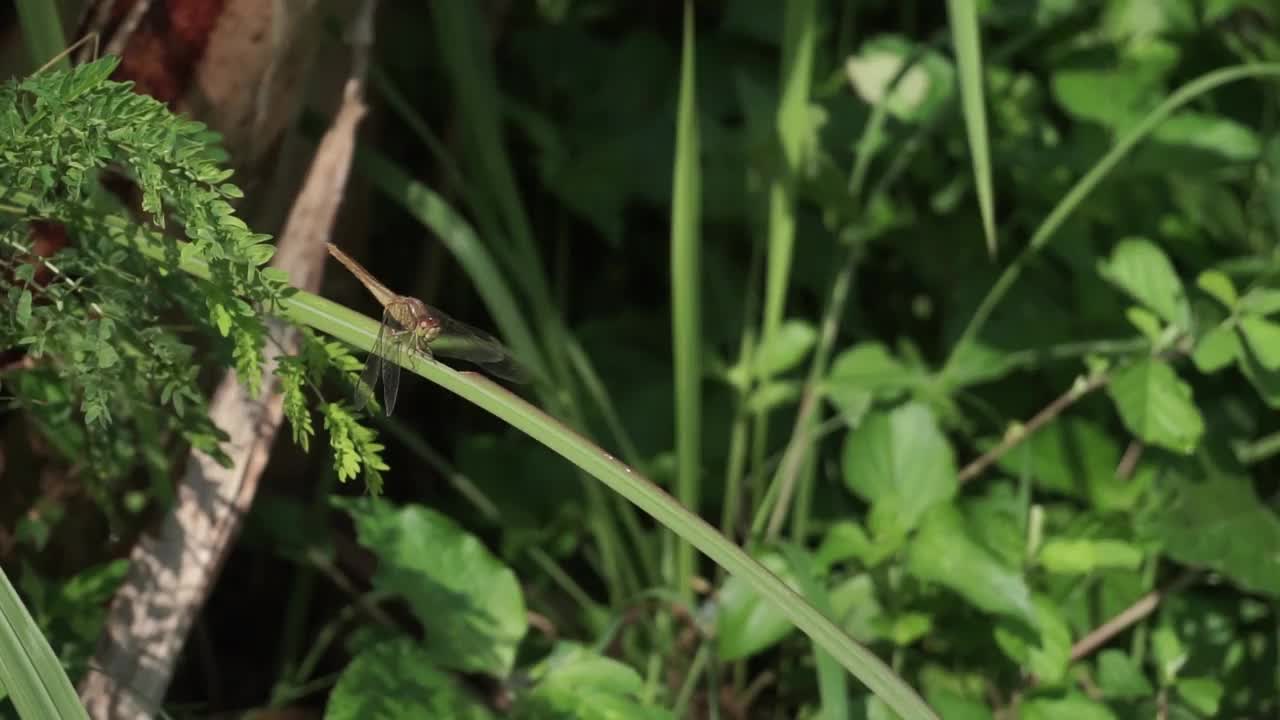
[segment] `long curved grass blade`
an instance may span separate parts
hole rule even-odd
[[[880,659],[852,639],[833,622],[742,549],[724,537],[700,517],[688,511],[663,490],[568,427],[510,391],[478,374],[460,372],[412,352],[405,363],[409,370],[485,410],[561,456],[670,529],[765,599],[906,720],[938,720],[927,704]],[[371,348],[376,339],[379,323],[336,303],[301,290],[284,301],[281,310],[289,320],[315,328],[358,348]],[[169,262],[162,244],[150,241],[147,232],[121,238],[158,262]],[[206,279],[212,274],[204,262],[185,257],[178,260],[182,270]]]
[[[681,75],[676,123],[676,147],[672,193],[671,240],[672,314],[675,379],[677,496],[686,507],[697,508],[700,502],[701,444],[701,272],[700,209],[701,181],[695,63],[695,28],[692,1],[686,0]],[[687,601],[692,597],[691,583],[695,573],[695,554],[686,541],[675,547],[675,585]]]
[[[976,4],[974,0],[948,0],[948,11],[959,76],[962,105],[974,175],[975,186],[989,254],[995,255],[997,241],[994,222],[995,211],[986,114],[985,108],[980,36]]]
[[[7,691],[20,716],[26,718],[88,718],[87,714],[57,657],[1,568],[0,571],[0,683]]]

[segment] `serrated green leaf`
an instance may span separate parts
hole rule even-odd
[[[1035,615],[1029,589],[1022,575],[1006,566],[969,537],[963,518],[955,507],[948,503],[933,507],[924,517],[919,530],[908,545],[906,568],[911,574],[922,581],[936,583],[957,593],[978,609],[1015,618],[1035,626]]]
[[[535,683],[532,692],[521,694],[510,714],[511,720],[549,720],[556,718],[591,720],[668,720],[673,717],[669,711],[659,707],[642,703],[640,699],[644,692],[644,680],[634,669],[620,662],[597,654],[583,647],[569,643],[560,643],[550,655],[530,671]]]
[[[1099,272],[1106,279],[1169,323],[1185,330],[1191,329],[1190,308],[1183,287],[1172,264],[1162,250],[1152,242],[1141,238],[1130,238],[1119,242],[1109,259],[1099,264]]]
[[[96,355],[98,367],[103,369],[112,367],[119,361],[119,355],[109,343],[98,343]]]
[[[1242,335],[1260,364],[1268,370],[1275,370],[1280,369],[1280,325],[1271,322],[1258,315],[1246,314],[1239,318],[1238,326]]]
[[[1245,294],[1240,301],[1239,308],[1243,311],[1265,316],[1280,312],[1280,290],[1268,288],[1257,288]]]
[[[463,531],[451,518],[421,506],[394,507],[382,501],[364,498],[357,500],[335,499],[334,503],[348,512],[355,522],[359,542],[380,558],[373,586],[403,596],[432,641],[426,650],[438,666],[468,672],[482,672],[504,678],[513,666],[516,649],[527,629],[523,594],[514,573],[489,552],[478,539]]]
[[[1118,371],[1108,385],[1108,390],[1126,427],[1144,441],[1184,454],[1192,452],[1197,446],[1204,431],[1204,422],[1193,401],[1191,388],[1162,360],[1148,357]]]
[[[798,365],[811,350],[817,338],[817,333],[811,324],[798,320],[788,320],[782,324],[774,334],[763,341],[754,356],[755,372],[758,377],[772,376],[787,372]]]
[[[233,322],[231,314],[225,306],[219,303],[214,305],[212,308],[213,319],[220,333],[223,337],[227,337],[230,333]]]
[[[871,504],[870,528],[876,537],[900,538],[914,528],[928,509],[953,497],[957,486],[954,453],[931,411],[924,404],[910,403],[891,411],[873,414],[861,425],[850,433],[845,444],[843,467],[846,486]]]
[[[996,643],[1005,654],[1018,663],[1027,671],[1035,675],[1041,683],[1050,686],[1061,684],[1065,677],[1070,658],[1072,638],[1069,626],[1055,603],[1045,596],[1037,594],[1033,599],[1035,614],[1035,625],[1029,627],[1021,620],[1003,620],[997,624],[994,633]]]
[[[19,327],[26,328],[30,323],[32,315],[32,295],[30,291],[24,288],[20,293],[15,312],[15,318]]]
[[[406,718],[455,718],[459,720],[492,720],[495,716],[452,676],[437,665],[427,648],[406,637],[400,637],[365,648],[346,666],[330,694],[324,716],[326,720],[352,720]]]
[[[1208,270],[1198,275],[1197,284],[1200,288],[1223,304],[1229,310],[1234,309],[1239,299],[1237,291],[1229,276],[1217,270]]]
[[[1175,114],[1156,127],[1152,134],[1153,141],[1214,154],[1233,162],[1247,162],[1256,159],[1260,152],[1261,144],[1254,130],[1220,115],[1213,115],[1189,111],[1182,111]]]
[[[1174,630],[1166,625],[1162,625],[1153,632],[1151,638],[1152,655],[1156,665],[1161,685],[1166,686],[1173,683],[1181,669],[1188,659],[1189,654],[1186,648]]]
[[[1227,322],[1214,327],[1198,340],[1192,355],[1192,360],[1200,371],[1206,373],[1212,373],[1227,367],[1237,358],[1240,348],[1235,329],[1232,323]]]
[[[1153,344],[1159,341],[1163,331],[1161,321],[1157,315],[1144,307],[1132,306],[1126,309],[1126,319]]]
[[[1137,699],[1150,697],[1154,691],[1140,665],[1124,652],[1116,649],[1105,649],[1098,656],[1097,681],[1107,699]]]
[[[1094,701],[1083,695],[1073,694],[1061,698],[1037,697],[1023,702],[1020,706],[1020,720],[1117,720],[1116,716],[1105,704]]]
[[[1193,566],[1209,568],[1252,591],[1280,597],[1280,522],[1280,518],[1259,498],[1249,475],[1227,451],[1219,449],[1210,452],[1206,449],[1190,459],[1166,465],[1161,472],[1165,503],[1158,513],[1147,516],[1140,526],[1143,536],[1159,543],[1170,559]]]
[[[1208,677],[1198,677],[1194,678],[1182,678],[1177,681],[1175,686],[1178,693],[1193,709],[1207,717],[1216,716],[1225,690],[1223,685],[1219,680]]]
[[[719,611],[716,617],[716,637],[718,658],[726,662],[748,658],[776,644],[796,629],[781,612],[750,589],[747,583],[731,576],[725,582],[720,594]],[[755,558],[793,588],[797,584],[784,558],[778,553],[769,553]]]
[[[1141,549],[1132,544],[1116,540],[1074,539],[1055,538],[1047,541],[1042,547],[1039,554],[1039,561],[1044,568],[1050,572],[1064,574],[1086,574],[1101,569],[1135,569],[1140,566],[1143,556]]]

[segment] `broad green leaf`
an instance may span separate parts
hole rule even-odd
[[[889,113],[899,120],[908,123],[923,122],[939,111],[955,92],[955,70],[943,56],[931,50],[924,50],[916,63],[906,70],[896,88],[891,88],[892,81],[916,52],[912,43],[898,36],[880,36],[868,41],[857,54],[846,61],[845,72],[854,90],[868,105],[877,106],[884,102]]]
[[[1050,698],[1038,697],[1023,702],[1020,707],[1019,720],[1117,720],[1116,715],[1104,704],[1091,700],[1083,695],[1073,694],[1062,698]]]
[[[1115,471],[1121,451],[1112,435],[1094,423],[1081,418],[1066,416],[1058,419],[1041,429],[1001,458],[998,463],[1003,471],[1015,477],[1027,472],[1040,488],[1050,491],[1091,500],[1099,510],[1124,510],[1131,506],[1141,488],[1117,478]]]
[[[810,323],[798,320],[788,320],[782,324],[772,336],[764,339],[754,355],[756,376],[766,377],[789,371],[801,363],[811,350],[817,338],[817,333]]]
[[[1224,687],[1221,681],[1208,677],[1198,677],[1196,678],[1182,678],[1177,681],[1175,686],[1178,693],[1193,709],[1207,717],[1212,717],[1217,715],[1224,692]]]
[[[1157,142],[1221,156],[1225,160],[1233,162],[1248,162],[1257,158],[1261,149],[1261,144],[1254,130],[1219,115],[1211,115],[1188,111],[1182,111],[1170,117],[1153,131],[1152,139]]]
[[[1235,329],[1232,322],[1225,322],[1214,327],[1198,340],[1192,355],[1193,362],[1201,372],[1212,373],[1229,366],[1236,358],[1240,352],[1240,348]]]
[[[1150,76],[1154,73],[1131,67],[1114,68],[1069,68],[1054,72],[1051,81],[1052,93],[1058,104],[1075,117],[1095,122],[1110,128],[1121,130],[1133,125],[1151,108],[1159,102],[1162,87]]]
[[[716,620],[716,636],[718,656],[724,661],[732,661],[750,657],[772,646],[795,630],[793,624],[774,606],[749,589],[748,585],[734,577],[730,577],[725,583],[720,594],[720,605]],[[775,552],[757,558],[763,565],[789,585],[794,587],[795,581],[784,559]]]
[[[1130,323],[1153,344],[1158,343],[1163,332],[1162,324],[1158,316],[1146,308],[1138,306],[1132,306],[1127,309],[1125,314]]]
[[[924,379],[919,372],[901,363],[880,342],[859,343],[838,355],[832,363],[827,380],[829,386],[845,386],[867,391],[882,391],[910,389],[920,384]]]
[[[1205,429],[1203,419],[1193,401],[1191,388],[1179,378],[1169,365],[1158,358],[1146,357],[1117,372],[1108,386],[1108,390],[1126,427],[1144,441],[1184,454],[1190,453],[1196,448]]]
[[[955,493],[957,485],[953,450],[928,407],[918,403],[908,403],[889,412],[876,413],[848,435],[844,450],[843,469],[846,486],[871,504],[869,525],[875,537],[900,538],[914,528],[930,508],[951,498]]]
[[[848,577],[829,590],[834,620],[855,639],[863,643],[870,643],[882,639],[880,619],[884,611],[876,595],[874,580],[870,574],[864,573]]]
[[[1189,653],[1175,631],[1167,625],[1162,625],[1153,632],[1151,638],[1151,649],[1161,686],[1167,686],[1175,681],[1179,672],[1188,659]]]
[[[1035,616],[1029,590],[1022,575],[1007,567],[968,536],[963,518],[956,508],[948,503],[932,508],[925,517],[920,529],[907,548],[907,571],[920,580],[939,584],[957,593],[972,605],[987,612],[1014,617],[1034,626]]]
[[[1241,370],[1267,405],[1274,409],[1280,409],[1280,370],[1268,370],[1261,362],[1251,348],[1242,343],[1238,349],[1237,354],[1238,363]]]
[[[1069,662],[1072,640],[1070,629],[1055,603],[1047,597],[1038,594],[1033,597],[1035,612],[1035,625],[1033,629],[1020,620],[1004,620],[997,624],[994,633],[996,643],[1006,655],[1015,661],[1027,672],[1034,674],[1045,686],[1056,686],[1063,682]]]
[[[1170,488],[1167,504],[1140,526],[1144,534],[1159,542],[1170,557],[1179,562],[1216,571],[1249,590],[1280,597],[1280,523],[1276,513],[1258,498],[1251,479],[1226,451],[1220,450],[1212,454],[1205,450],[1192,459],[1172,465],[1162,473],[1162,484]]]
[[[1136,569],[1141,563],[1143,556],[1141,549],[1132,544],[1116,540],[1078,539],[1055,538],[1047,541],[1039,551],[1039,561],[1048,572],[1064,574],[1086,574],[1101,569]]]
[[[32,312],[32,295],[30,290],[24,288],[20,293],[16,307],[15,314],[15,318],[19,327],[26,328],[30,323]]]
[[[815,555],[815,560],[821,569],[829,569],[832,565],[852,559],[863,560],[870,551],[871,542],[860,525],[851,521],[845,520],[836,522],[829,527]]]
[[[931,615],[919,612],[905,612],[892,616],[882,616],[873,623],[879,628],[879,635],[895,645],[901,647],[907,647],[930,632],[933,628],[933,619]]]
[[[1274,371],[1280,368],[1280,325],[1271,322],[1258,315],[1246,314],[1239,318],[1238,327],[1256,358],[1265,369]]]
[[[1109,259],[1099,264],[1099,272],[1105,279],[1160,316],[1167,322],[1185,330],[1191,327],[1190,307],[1181,282],[1171,262],[1160,247],[1149,241],[1141,238],[1130,238],[1119,242]]]
[[[1234,309],[1239,300],[1238,293],[1230,277],[1221,271],[1213,270],[1206,270],[1197,277],[1197,284],[1200,288],[1220,302],[1228,310]]]
[[[432,653],[410,638],[399,638],[377,644],[360,652],[345,668],[330,694],[324,717],[328,720],[396,720],[414,718],[455,718],[459,720],[488,720],[495,717],[466,689],[458,686],[458,680],[438,666]]]
[[[1137,662],[1123,651],[1115,649],[1107,649],[1100,652],[1098,659],[1097,681],[1107,699],[1136,699],[1150,697],[1154,691],[1150,683]]]
[[[1252,290],[1244,295],[1240,302],[1240,310],[1260,315],[1268,315],[1280,312],[1280,290],[1265,287]]]
[[[383,501],[335,499],[334,503],[348,512],[355,522],[359,542],[379,558],[378,570],[373,579],[374,587],[403,596],[431,639],[426,649],[437,665],[446,668],[505,677],[513,666],[516,650],[527,629],[524,601],[519,582],[512,571],[490,553],[478,539],[462,530],[451,518],[421,506],[408,506],[398,509]]]
[[[638,720],[673,718],[665,709],[642,703],[640,698],[644,690],[644,681],[634,669],[613,659],[601,656],[579,645],[562,642],[556,646],[551,655],[532,668],[530,674],[535,685],[532,692],[521,695],[510,715],[514,720]]]
[[[940,717],[950,720],[993,720],[994,716],[985,704],[976,700],[964,697],[948,691],[941,691],[934,693],[928,693],[927,698],[933,708],[939,713]]]
[[[827,380],[823,385],[824,395],[841,413],[850,426],[855,426],[861,422],[877,398],[890,399],[897,397],[902,391],[920,384],[924,378],[917,372],[902,364],[880,343],[870,342],[859,344],[837,355],[831,366]]]

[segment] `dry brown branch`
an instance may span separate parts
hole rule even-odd
[[[1120,633],[1149,616],[1158,606],[1163,599],[1184,589],[1201,576],[1198,572],[1191,571],[1183,574],[1163,589],[1155,590],[1145,595],[1129,607],[1088,634],[1072,646],[1070,658],[1073,663],[1085,657]]]
[[[961,469],[957,476],[958,483],[962,484],[978,476],[1005,454],[1049,423],[1069,407],[1083,397],[1104,386],[1110,381],[1110,375],[1106,373],[1099,373],[1081,383],[1077,383],[1030,419],[1019,432],[1007,434],[1003,440],[994,447]]]

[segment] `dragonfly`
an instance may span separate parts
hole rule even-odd
[[[449,357],[474,363],[493,375],[517,383],[528,382],[527,374],[502,343],[489,334],[452,318],[438,309],[418,299],[393,292],[380,282],[360,264],[332,243],[327,243],[328,252],[347,268],[383,306],[383,316],[372,350],[365,361],[355,399],[355,409],[360,410],[368,404],[380,374],[383,387],[384,412],[390,416],[394,408],[398,392],[403,352],[416,352],[429,357]]]

